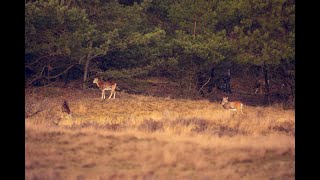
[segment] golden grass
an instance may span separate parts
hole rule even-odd
[[[294,179],[295,147],[294,137],[295,115],[293,110],[285,110],[278,107],[244,107],[245,115],[237,114],[224,110],[218,102],[210,102],[206,100],[189,100],[165,98],[117,93],[117,99],[100,100],[100,90],[96,89],[83,92],[76,90],[65,90],[57,88],[47,89],[38,89],[31,91],[26,89],[26,104],[46,104],[46,109],[26,119],[26,161],[25,165],[26,173],[26,179],[127,179],[271,179]],[[61,118],[60,106],[64,99],[68,101],[72,114],[72,119]],[[33,109],[28,109],[32,115]],[[52,123],[59,122],[59,126]],[[48,91],[53,93],[47,95]]]

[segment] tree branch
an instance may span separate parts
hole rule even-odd
[[[74,66],[77,64],[74,64],[70,66],[66,69],[60,73],[53,76],[44,76],[42,75],[44,70],[45,70],[46,66],[44,66],[40,74],[41,75],[37,75],[30,81],[27,83],[30,85],[35,81],[42,78],[48,79],[52,79],[56,78],[65,73],[69,70]]]
[[[43,56],[35,60],[35,61],[30,63],[25,66],[25,67],[30,68],[31,68],[32,65],[36,63],[40,60],[44,58],[51,56],[49,55],[45,55],[47,56]]]
[[[53,76],[49,76],[46,78],[51,79],[56,78],[65,73],[75,65],[76,64],[74,64],[70,66],[66,69],[60,73]]]
[[[79,60],[79,64],[81,64],[82,60],[87,56],[86,55],[82,56]]]
[[[201,85],[203,86],[199,89],[198,93],[200,93],[200,92],[206,84],[208,84],[211,78],[211,76],[204,85]]]

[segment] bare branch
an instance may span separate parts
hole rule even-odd
[[[53,76],[44,76],[42,75],[46,67],[45,65],[41,71],[40,75],[37,75],[30,81],[27,83],[30,85],[37,80],[41,79],[42,78],[48,79],[52,79],[56,78],[65,73],[72,68],[75,64],[74,64],[70,66],[66,69],[60,73]]]
[[[83,59],[87,56],[86,55],[82,56],[79,60],[79,64],[81,64]]]
[[[70,66],[66,69],[60,73],[53,76],[46,77],[48,78],[46,79],[51,79],[56,78],[65,73],[72,68],[75,64],[74,64]]]
[[[200,92],[206,84],[208,84],[211,78],[211,76],[204,85],[201,85],[203,86],[199,89],[198,93],[200,93]]]
[[[31,66],[35,64],[39,61],[44,58],[50,57],[50,55],[45,55],[47,56],[43,56],[37,59],[33,62],[29,63],[30,64],[25,65],[25,67],[30,68],[31,68]]]

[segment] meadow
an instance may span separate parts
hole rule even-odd
[[[26,88],[25,92],[26,96],[25,160],[26,179],[295,179],[295,113],[293,109],[285,109],[279,104],[268,106],[244,106],[244,114],[239,114],[223,109],[219,101],[211,101],[204,99],[188,99],[169,97],[159,97],[143,94],[130,94],[126,92],[117,92],[116,99],[101,100],[101,91],[95,87],[83,91],[75,88],[41,87],[43,88]],[[71,118],[66,117],[61,111],[61,105],[64,100],[68,101],[72,114]]]

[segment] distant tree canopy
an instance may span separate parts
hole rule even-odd
[[[82,71],[83,87],[85,88],[88,80],[92,75],[111,76],[115,78],[126,78],[137,77],[141,74],[159,74],[167,76],[183,85],[194,89],[199,73],[205,75],[219,63],[228,62],[266,67],[271,66],[283,67],[287,70],[294,70],[295,54],[295,0],[271,0],[267,1],[255,0],[182,0],[173,1],[169,0],[63,0],[35,0],[25,2],[25,43],[27,84],[31,85],[41,80],[50,82],[68,72],[71,68],[76,66]]]

